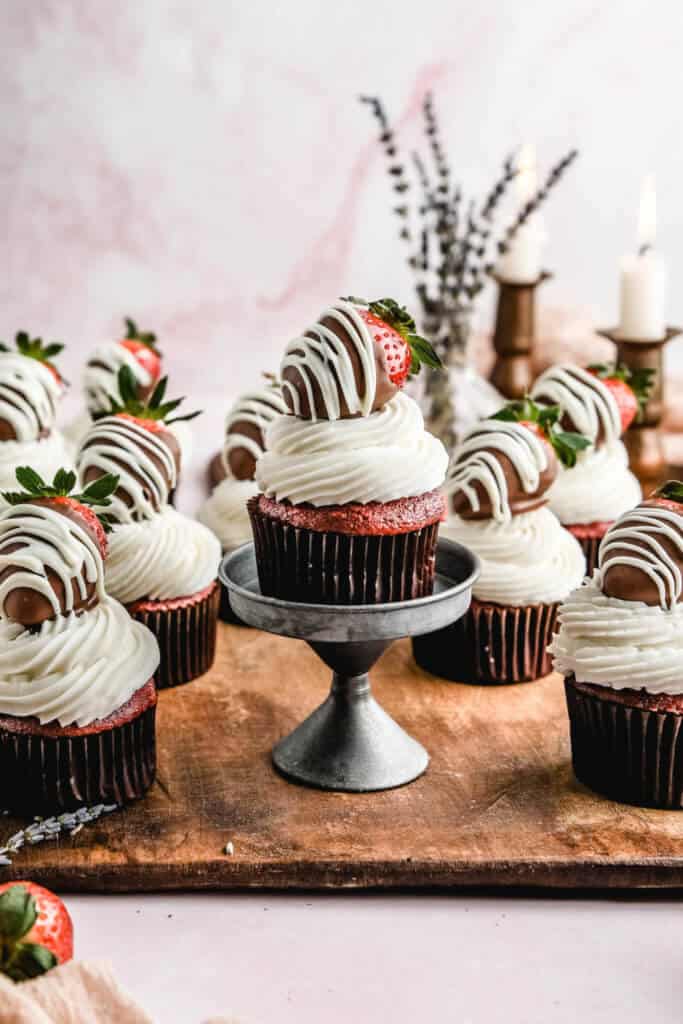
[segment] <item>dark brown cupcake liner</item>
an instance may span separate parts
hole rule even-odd
[[[0,807],[22,817],[49,816],[100,803],[121,805],[142,798],[154,780],[156,771],[155,719],[156,711],[156,694],[150,681],[151,697],[143,705],[143,710],[127,720],[109,725],[102,723],[103,728],[61,729],[53,724],[42,728],[35,718],[30,721],[4,716],[0,722]]]
[[[683,806],[683,711],[657,710],[625,702],[619,690],[612,694],[606,687],[590,687],[576,682],[573,676],[565,678],[565,689],[569,719],[573,768],[576,778],[593,791],[617,801],[644,807],[680,810]]]
[[[559,603],[515,607],[481,602],[473,599],[469,611],[459,620],[441,630],[413,638],[413,651],[417,663],[432,674],[457,682],[488,685],[514,684],[539,679],[552,671],[552,660],[547,651],[555,629]]]
[[[586,559],[586,576],[592,576],[594,570],[598,565],[598,554],[601,543],[604,537],[604,533],[599,536],[588,537],[577,535],[570,525],[565,527],[579,543]]]
[[[155,635],[160,646],[161,661],[155,677],[157,688],[162,689],[187,683],[208,671],[213,663],[215,658],[220,589],[216,581],[211,587],[195,596],[171,601],[146,602],[128,607],[131,617],[147,626]]]
[[[387,535],[366,535],[311,531],[263,515],[253,503],[249,506],[261,590],[263,594],[293,601],[327,604],[372,604],[406,600],[428,595],[433,591],[438,522],[407,533]]]

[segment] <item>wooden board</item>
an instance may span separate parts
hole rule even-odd
[[[415,666],[408,641],[397,642],[384,656],[374,672],[375,692],[385,707],[429,749],[433,758],[426,776],[404,789],[369,795],[330,794],[288,784],[270,768],[270,747],[323,699],[329,684],[327,671],[303,642],[277,638],[257,631],[221,625],[217,666],[200,681],[159,695],[159,779],[146,800],[85,828],[75,837],[22,850],[12,868],[0,868],[0,880],[29,876],[63,890],[115,891],[243,887],[548,886],[576,887],[683,886],[683,813],[638,810],[599,799],[574,782],[571,774],[563,692],[559,676],[517,687],[474,688],[438,681]],[[0,839],[14,831],[17,822],[0,818]],[[234,856],[222,853],[229,840],[234,844]]]

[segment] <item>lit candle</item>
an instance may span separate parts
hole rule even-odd
[[[643,181],[638,222],[638,250],[636,254],[626,256],[622,266],[620,284],[620,311],[619,334],[622,338],[638,340],[658,340],[664,336],[666,327],[665,312],[667,273],[664,261],[654,248],[656,232],[656,196],[654,178],[648,175]]]
[[[501,258],[497,267],[497,273],[500,278],[508,282],[521,284],[534,283],[540,278],[542,269],[542,252],[546,238],[545,229],[540,215],[536,211],[519,228],[509,243],[509,247]],[[517,162],[516,186],[520,205],[524,205],[535,195],[537,187],[537,165],[535,149],[530,143],[520,149]]]

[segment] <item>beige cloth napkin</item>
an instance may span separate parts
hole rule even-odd
[[[105,964],[72,961],[50,971],[45,975],[35,980],[18,984],[0,976],[0,1024],[153,1024],[152,1020],[118,985],[109,966]]]

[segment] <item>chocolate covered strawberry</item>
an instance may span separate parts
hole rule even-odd
[[[41,338],[31,338],[27,332],[19,331],[15,337],[16,352],[24,356],[35,360],[46,366],[61,385],[65,382],[53,361],[62,351],[64,347],[62,343],[54,342],[44,344]],[[13,350],[7,344],[0,342],[0,352],[9,352]]]
[[[519,423],[532,431],[549,445],[559,460],[565,467],[570,468],[576,464],[577,455],[590,446],[590,440],[576,432],[563,430],[560,425],[561,411],[558,406],[542,406],[527,397],[520,400],[507,403],[492,419]]]
[[[76,473],[60,469],[51,484],[47,484],[31,467],[21,467],[16,470],[16,478],[24,491],[3,493],[8,506],[31,505],[48,508],[77,524],[96,546],[103,560],[107,553],[106,532],[111,528],[108,516],[103,510],[111,505],[111,498],[118,485],[118,477],[108,474],[94,481],[78,493],[72,493],[76,482]],[[29,549],[34,536],[31,525],[18,521],[14,524],[11,508],[3,514],[3,520],[10,528],[7,540],[0,539],[0,582],[5,584],[2,612],[7,618],[30,629],[56,616],[54,604],[40,586],[34,587],[28,582],[35,574],[35,567],[27,577],[23,558],[19,553]],[[61,614],[89,609],[98,603],[98,581],[86,568],[87,556],[83,550],[80,567],[72,552],[67,561],[74,573],[67,588],[65,577],[57,572],[51,561],[43,565],[43,575],[52,589]],[[11,585],[13,575],[17,577],[15,586]]]
[[[616,402],[621,422],[622,434],[639,417],[652,389],[655,370],[646,368],[634,370],[622,364],[611,366],[603,364],[594,364],[587,367],[588,372],[599,379],[608,389]]]
[[[73,956],[73,924],[64,903],[55,894],[30,880],[0,884],[0,972],[15,982],[22,982],[40,976],[59,964],[69,961]]]
[[[125,318],[127,335],[118,343],[132,354],[137,362],[149,373],[153,384],[157,382],[161,375],[161,354],[158,349],[156,335],[151,332],[140,331],[134,321],[129,318]]]
[[[409,377],[417,375],[420,371],[423,364],[435,369],[442,369],[442,363],[430,342],[416,333],[415,321],[405,308],[392,299],[386,298],[370,302],[356,298],[349,298],[358,308],[359,314],[370,330],[375,344],[380,351],[390,382],[398,389],[403,388]]]

